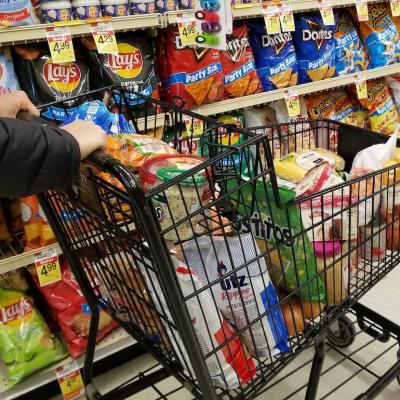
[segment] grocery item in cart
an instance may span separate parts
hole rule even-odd
[[[186,107],[198,106],[204,104],[216,102],[222,98],[224,91],[223,83],[224,81],[220,59],[220,52],[216,49],[210,49],[195,47],[186,47],[181,44],[178,28],[170,26],[160,38],[159,53],[163,55],[167,54],[167,58],[168,62],[160,64],[161,71],[160,76],[167,80],[162,81],[164,95],[167,101],[174,104],[174,96],[180,96],[184,101]]]
[[[377,3],[375,4],[368,4],[368,9],[369,17],[367,21],[359,21],[359,27],[360,35],[368,50],[371,67],[375,68],[391,64],[398,62],[400,54],[400,38],[398,29],[392,17],[389,4],[383,3]],[[355,9],[353,9],[352,13],[355,20],[358,18]]]
[[[0,95],[8,93],[15,90],[19,90],[20,88],[14,68],[12,60],[11,52],[9,47],[1,47],[0,50]]]
[[[307,13],[296,16],[296,30],[294,33],[294,42],[298,61],[299,81],[300,84],[326,79],[335,76],[336,70],[335,61],[336,59],[335,54],[334,25],[324,25],[322,18],[320,13]]]
[[[67,262],[63,260],[60,264],[62,276],[61,280],[45,286],[40,286],[35,268],[29,268],[34,281],[39,290],[53,311],[59,325],[67,342],[69,354],[74,358],[78,357],[85,352],[91,317],[91,312],[86,300]],[[100,340],[118,326],[105,311],[100,310],[99,329],[96,340]],[[98,290],[98,282],[91,282],[94,289]]]
[[[279,301],[268,273],[267,267],[255,240],[251,234],[245,234],[234,237],[217,237],[203,236],[194,240],[186,242],[182,245],[184,258],[188,264],[189,268],[196,273],[203,285],[213,283],[211,290],[217,306],[229,323],[239,330],[245,329],[240,335],[250,354],[257,357],[273,359],[288,350],[287,341],[288,333],[279,307],[272,309]],[[263,316],[259,321],[251,324],[261,316]],[[225,278],[218,282],[219,278]]]
[[[79,47],[75,47],[75,53],[76,61],[67,63],[60,64],[52,62],[47,44],[15,46],[16,55],[14,61],[21,88],[25,91],[32,102],[36,105],[46,104],[55,101],[63,101],[61,106],[49,106],[42,116],[59,121],[65,120],[73,109],[82,103],[86,99],[67,100],[89,91],[89,70],[85,62],[82,57]]]
[[[234,97],[240,97],[257,93],[262,91],[262,87],[257,72],[252,50],[249,43],[248,30],[246,23],[234,26],[232,34],[227,35],[227,49],[220,52],[221,57],[222,71],[224,78],[224,88],[225,90],[224,97],[229,98]]]
[[[11,0],[6,2],[2,2],[0,6],[0,27],[3,28],[35,24],[39,23],[32,5],[31,0]]]
[[[336,27],[334,34],[336,53],[336,71],[339,76],[366,70],[369,64],[369,60],[354,24],[348,12],[345,10],[339,9],[335,15]]]
[[[249,38],[251,46],[253,50],[258,74],[263,86],[264,91],[268,91],[295,85],[297,84],[298,75],[297,60],[294,46],[292,40],[292,33],[288,32],[271,35],[267,34],[264,21],[256,23],[249,23]]]
[[[4,289],[0,287],[0,358],[5,365],[9,381],[9,385],[11,386],[19,382],[26,377],[41,369],[66,357],[66,353],[57,337],[52,334],[42,316],[34,306],[32,299],[20,291]]]

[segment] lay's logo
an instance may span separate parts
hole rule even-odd
[[[50,62],[52,61],[48,61],[44,64],[43,71],[43,75],[45,80],[50,87],[55,89],[61,92],[70,92],[77,88],[80,82],[81,77],[81,73],[79,67],[74,63],[67,63],[59,64]]]
[[[16,320],[20,320],[26,316],[28,316],[32,313],[33,309],[32,305],[30,301],[27,297],[23,297],[20,301],[5,307],[0,308],[0,323],[6,324]]]
[[[125,43],[119,43],[118,46],[119,55],[111,54],[108,55],[108,65],[115,73],[124,78],[129,79],[137,77],[141,73],[143,66],[143,61],[141,53],[139,49],[129,44]]]

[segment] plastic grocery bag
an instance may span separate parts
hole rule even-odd
[[[244,343],[252,355],[262,358],[272,358],[288,350],[287,342],[288,334],[280,308],[270,309],[279,303],[274,287],[270,279],[264,258],[260,254],[257,244],[250,233],[234,237],[214,237],[204,236],[183,244],[183,251],[190,268],[198,275],[203,285],[216,281],[225,274],[226,278],[212,285],[212,290],[217,306],[227,320],[239,330],[247,327],[261,316],[264,316],[241,334]]]
[[[10,385],[14,385],[25,377],[46,366],[62,359],[67,355],[58,338],[52,335],[42,316],[34,307],[31,299],[22,292],[13,290],[9,290],[0,288],[0,357],[7,367]]]

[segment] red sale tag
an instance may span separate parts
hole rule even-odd
[[[34,261],[39,282],[41,287],[46,286],[61,280],[62,278],[60,266],[58,256],[54,248],[37,254],[35,254]]]
[[[85,393],[84,386],[79,367],[75,361],[57,368],[56,369],[56,373],[63,396],[65,400],[72,400],[76,399],[81,396]]]

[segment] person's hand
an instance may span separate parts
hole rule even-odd
[[[10,93],[6,94],[0,96],[0,117],[15,118],[18,112],[22,111],[30,115],[39,116],[40,114],[39,110],[35,106],[29,99],[25,92],[21,91],[15,91]]]
[[[81,157],[81,161],[96,150],[99,150],[105,152],[107,151],[107,136],[103,129],[96,125],[90,121],[84,121],[78,119],[73,122],[64,126],[61,128],[67,131],[74,136],[78,143],[80,147]]]

